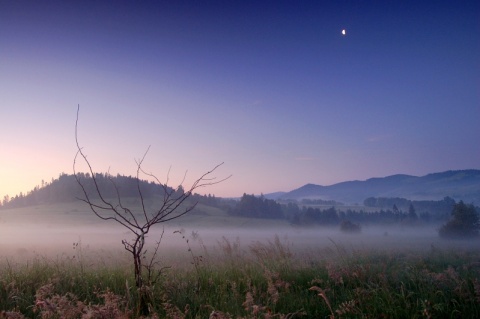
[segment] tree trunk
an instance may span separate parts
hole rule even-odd
[[[132,253],[134,260],[134,267],[135,265],[134,271],[136,286],[139,295],[138,312],[139,315],[145,316],[149,315],[149,310],[148,306],[149,302],[149,295],[147,287],[144,286],[142,275],[142,257],[143,243],[142,238],[138,238],[135,244],[135,247]]]

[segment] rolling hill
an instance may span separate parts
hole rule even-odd
[[[277,199],[293,199],[297,200],[308,199],[334,200],[348,204],[362,204],[365,199],[369,197],[397,197],[406,198],[412,200],[440,200],[447,196],[457,200],[462,200],[468,203],[480,204],[480,170],[473,170],[467,170],[449,171],[425,175],[420,177],[408,175],[394,175],[381,178],[371,178],[364,181],[351,181],[343,182],[328,186],[324,186],[312,184],[307,184],[297,189],[281,194]]]
[[[462,200],[467,203],[472,203],[480,206],[480,170],[467,170],[449,171],[430,174],[420,177],[400,174],[379,178],[371,178],[364,181],[348,181],[326,186],[311,184],[307,184],[297,189],[287,192],[264,194],[265,198],[279,200],[288,200],[317,199],[340,202],[347,205],[358,204],[362,205],[365,199],[371,197],[384,197],[388,198],[397,197],[413,200],[441,200],[445,197],[450,197],[457,201]],[[58,178],[25,194],[18,195],[3,202],[0,209],[25,207],[43,204],[66,203],[78,201],[83,195],[73,175],[61,174]],[[138,186],[142,189],[143,195],[147,198],[162,195],[163,187],[154,183],[143,181],[138,184],[135,178],[128,176],[110,176],[99,174],[97,178],[103,193],[108,197],[116,199],[117,193],[122,198],[133,198],[138,197]],[[214,199],[203,196],[195,195],[193,199],[209,206]],[[84,176],[89,193],[95,193],[91,180],[88,176]],[[112,180],[119,189],[112,188]]]

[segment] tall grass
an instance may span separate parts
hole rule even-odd
[[[349,250],[333,241],[330,248],[306,251],[294,251],[288,242],[277,237],[265,242],[257,242],[243,248],[239,242],[222,238],[215,249],[206,249],[198,236],[188,244],[188,252],[182,256],[171,254],[164,263],[172,267],[163,269],[159,280],[148,288],[152,318],[392,318],[480,318],[480,250],[440,250],[433,247],[429,252],[364,250]],[[74,246],[74,256],[63,255],[56,258],[45,258],[38,255],[27,261],[15,261],[4,259],[0,266],[0,307],[3,311],[0,318],[135,318],[138,293],[134,287],[133,272],[127,260],[120,256],[109,262],[103,253],[82,250],[81,245]]]

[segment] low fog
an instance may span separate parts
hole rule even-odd
[[[256,227],[248,226],[236,227],[231,225],[210,227],[201,226],[197,227],[185,218],[186,223],[182,224],[180,220],[155,227],[148,233],[147,244],[151,251],[156,241],[162,238],[161,247],[162,254],[187,254],[189,245],[194,253],[202,253],[206,250],[214,254],[225,241],[239,245],[240,249],[248,252],[249,246],[258,242],[265,243],[273,242],[276,236],[294,253],[306,251],[319,252],[329,248],[335,250],[340,248],[345,251],[382,250],[430,251],[432,249],[450,249],[454,248],[471,249],[479,249],[479,240],[463,241],[440,240],[436,227],[389,227],[385,226],[363,227],[361,233],[355,234],[342,233],[338,228],[311,228],[288,225],[282,226],[277,225]],[[130,240],[134,237],[122,226],[114,222],[97,221],[87,223],[78,222],[74,225],[57,220],[54,222],[38,219],[33,222],[24,218],[17,218],[3,214],[0,220],[0,246],[2,258],[25,260],[36,257],[54,258],[60,256],[75,256],[80,248],[85,252],[102,252],[102,256],[120,256],[123,251],[122,239]]]

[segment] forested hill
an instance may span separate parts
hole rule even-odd
[[[11,208],[54,203],[71,202],[84,197],[83,191],[77,182],[74,175],[61,174],[58,179],[54,179],[49,183],[42,183],[42,186],[38,186],[26,194],[21,193],[12,198],[5,196],[2,201],[0,207],[3,208]],[[119,175],[113,176],[106,174],[97,173],[95,176],[96,181],[103,196],[107,198],[115,198],[119,195],[121,198],[132,197],[139,197],[139,187],[145,199],[150,198],[154,195],[162,195],[165,188],[161,185],[143,180],[138,181],[135,177]],[[80,173],[79,177],[82,181],[88,194],[93,198],[98,198],[93,179],[89,174],[84,174]],[[167,187],[168,192],[172,192],[173,188]]]
[[[314,199],[333,200],[349,204],[357,203],[361,204],[366,198],[373,197],[380,197],[384,198],[397,197],[413,200],[441,200],[446,197],[451,197],[457,201],[462,200],[469,203],[480,204],[480,170],[467,170],[449,171],[438,173],[429,174],[421,177],[406,175],[394,175],[381,178],[373,178],[363,181],[352,181],[344,182],[328,186],[309,184],[287,193],[281,195],[280,199],[293,199],[297,200],[308,199]]]

